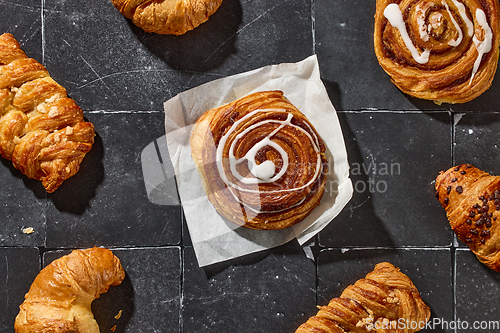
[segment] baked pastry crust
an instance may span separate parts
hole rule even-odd
[[[339,298],[332,299],[327,306],[320,307],[318,313],[297,329],[295,333],[333,333],[356,332],[416,332],[423,328],[430,317],[430,310],[421,297],[417,289],[409,278],[393,265],[387,262],[383,262],[376,265],[373,271],[344,290]]]
[[[30,58],[21,50],[20,45],[11,34],[5,33],[0,36],[0,153],[2,157],[11,160],[16,168],[30,178],[36,179],[41,181],[47,192],[53,192],[67,179],[76,174],[85,155],[93,145],[95,133],[93,125],[89,122],[84,121],[83,112],[72,99],[67,97],[66,90],[52,79],[46,69],[34,59]]]
[[[221,4],[223,0],[158,0],[154,1],[146,0],[111,0],[114,6],[127,18],[131,19],[133,23],[147,32],[153,32],[159,34],[164,34],[181,35],[195,28],[208,20],[209,16],[215,13]]]
[[[500,272],[500,176],[493,176],[469,164],[462,164],[441,172],[437,177],[435,186],[437,199],[445,209],[452,229],[461,241],[468,245],[479,261],[496,271]]]
[[[20,311],[16,318],[14,327],[16,333],[30,333],[34,332],[41,333],[69,332],[78,333],[99,333],[99,328],[90,308],[92,301],[108,290],[110,286],[119,285],[125,277],[125,273],[118,258],[108,249],[95,247],[90,249],[76,250],[67,255],[55,260],[39,272],[20,306]]]
[[[375,53],[381,66],[389,75],[393,83],[404,93],[422,99],[432,100],[438,104],[444,103],[462,103],[470,101],[483,93],[490,87],[496,71],[499,55],[500,24],[499,20],[500,12],[498,0],[464,0],[456,1],[452,0],[434,1],[423,0],[409,1],[377,0],[376,5],[374,40]],[[402,21],[397,23],[397,6],[399,8]],[[426,50],[430,52],[426,61]],[[406,32],[409,38],[403,37]],[[392,24],[387,17],[391,18]]]
[[[207,111],[201,116],[193,127],[190,142],[192,155],[208,198],[220,214],[236,224],[253,229],[283,229],[301,221],[320,203],[328,170],[325,152],[326,147],[314,128],[302,113],[286,99],[281,91],[266,91],[251,94],[225,105]]]

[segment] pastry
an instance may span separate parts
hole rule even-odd
[[[118,258],[108,249],[94,247],[90,249],[76,250],[54,261],[41,270],[33,282],[20,307],[20,311],[15,320],[15,333],[22,333],[57,333],[99,333],[99,328],[91,310],[91,302],[107,291],[109,287],[119,285],[126,276]]]
[[[500,16],[498,0],[422,0],[410,1],[376,0],[374,43],[375,53],[381,66],[391,78],[392,82],[403,92],[417,98],[431,100],[438,104],[444,103],[464,103],[478,97],[490,87],[496,71],[499,56]]]
[[[292,104],[286,99],[282,91],[266,91],[251,94],[225,105],[207,111],[198,120],[192,130],[190,142],[192,155],[208,198],[220,214],[236,224],[253,229],[283,229],[301,221],[318,205],[323,194],[325,181],[328,170],[325,154],[325,144],[305,116]]]
[[[132,23],[141,28],[146,32],[153,32],[159,34],[181,35],[207,21],[210,15],[214,14],[221,4],[223,0],[159,0],[155,1],[135,0],[111,0],[113,4],[126,18],[131,19]]]
[[[418,291],[410,279],[390,263],[384,262],[376,265],[373,271],[344,290],[339,298],[332,299],[327,306],[319,307],[318,313],[297,329],[295,333],[332,333],[355,332],[416,332],[424,328],[430,317],[430,309],[423,301]]]
[[[500,272],[500,219],[500,193],[500,176],[493,176],[468,164],[453,167],[439,174],[435,185],[437,198],[446,211],[451,227],[461,241],[466,244],[482,263],[494,270]]]
[[[52,79],[46,69],[34,59],[30,58],[21,50],[20,45],[11,34],[5,33],[0,36],[0,154],[4,158],[12,161],[14,166],[29,178],[40,180],[48,193],[53,192],[67,179],[76,174],[85,155],[92,147],[95,134],[93,124],[84,121],[83,112],[72,99],[67,97],[66,90]]]

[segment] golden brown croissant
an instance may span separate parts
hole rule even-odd
[[[295,333],[332,333],[355,332],[382,332],[387,333],[392,332],[396,333],[403,332],[416,332],[424,328],[430,317],[430,309],[423,301],[418,291],[410,279],[390,263],[384,262],[376,265],[373,271],[364,278],[357,281],[344,290],[339,298],[332,299],[327,306],[320,307],[318,313],[297,329]]]
[[[25,297],[25,301],[20,306],[20,311],[15,320],[15,333],[99,333],[99,328],[91,310],[91,302],[107,291],[109,287],[119,285],[125,277],[125,273],[118,258],[108,249],[94,247],[90,249],[76,250],[54,261],[47,266],[37,275]]]
[[[418,98],[432,100],[439,104],[444,103],[464,103],[476,98],[490,87],[496,70],[499,56],[500,25],[499,20],[500,12],[498,0],[418,0],[414,1],[390,0],[377,0],[376,5],[374,42],[376,55],[381,66],[389,75],[396,86],[405,93]]]
[[[10,33],[0,35],[0,152],[1,156],[12,161],[14,166],[30,178],[40,180],[48,193],[53,192],[68,178],[76,174],[85,155],[92,147],[95,134],[93,124],[84,121],[82,110],[66,94],[66,90],[52,79],[46,69],[34,59],[30,58],[21,50],[20,45]]]
[[[218,9],[223,0],[158,0],[154,1],[144,0],[111,0],[115,7],[127,18],[131,19],[133,23],[147,32],[153,32],[159,34],[166,34],[181,35],[207,21],[209,17]]]
[[[461,241],[466,244],[482,263],[494,270],[500,272],[500,221],[496,221],[500,216],[500,176],[493,176],[468,164],[453,167],[439,174],[435,185],[437,198],[446,211],[451,227]]]
[[[328,168],[326,163],[324,143],[313,127],[302,113],[284,97],[282,91],[267,91],[250,94],[231,103],[209,110],[200,117],[193,128],[190,143],[193,158],[201,177],[203,185],[209,199],[219,213],[234,223],[255,229],[283,229],[301,221],[319,204],[324,191],[325,180]]]

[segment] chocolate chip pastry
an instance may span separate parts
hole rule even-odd
[[[125,272],[118,258],[109,249],[93,247],[89,249],[77,250],[52,262],[38,273],[20,307],[20,311],[15,320],[14,328],[16,333],[66,333],[99,333],[99,327],[94,318],[91,308],[92,301],[108,290],[112,286],[120,285],[125,277]]]
[[[470,101],[479,96],[490,87],[497,68],[499,53],[500,25],[500,8],[498,0],[416,0],[412,1],[400,0],[376,0],[374,40],[375,53],[381,66],[391,78],[392,82],[404,93],[418,98],[431,100],[438,104],[445,103],[462,103]]]
[[[147,32],[151,32],[159,34],[164,34],[181,35],[197,27],[208,20],[209,16],[215,13],[221,4],[223,0],[159,0],[155,1],[137,0],[111,0],[114,6],[127,18],[131,19],[133,23]]]
[[[317,314],[309,319],[297,329],[295,333],[307,333],[382,332],[417,332],[425,326],[430,317],[430,310],[421,297],[418,291],[410,279],[397,268],[390,263],[384,262],[376,265],[373,271],[367,274],[365,278],[357,281],[352,285],[348,286],[342,293],[340,297],[332,299],[327,306],[321,306]]]
[[[437,198],[446,211],[451,227],[461,241],[468,245],[471,250],[477,257],[479,261],[496,271],[500,272],[500,223],[498,219],[500,215],[500,176],[494,176],[468,164],[463,164],[449,169],[440,173],[437,178],[435,186]]]
[[[83,112],[73,99],[68,98],[65,89],[51,78],[46,68],[34,59],[30,58],[21,50],[20,45],[10,33],[0,35],[0,153],[3,158],[11,160],[14,166],[29,178],[40,180],[48,193],[53,192],[67,179],[77,173],[84,157],[92,148],[95,134],[93,125],[89,122],[84,121]]]

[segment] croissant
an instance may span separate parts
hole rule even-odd
[[[323,194],[325,181],[328,168],[325,156],[325,145],[313,126],[299,110],[285,98],[282,91],[266,91],[251,94],[225,105],[207,111],[201,116],[193,127],[190,142],[192,155],[208,198],[220,214],[236,224],[253,229],[283,229],[301,221],[318,205]]]
[[[435,185],[437,198],[446,211],[452,229],[461,241],[468,245],[479,261],[496,271],[500,272],[500,224],[497,220],[500,216],[500,176],[494,176],[478,169],[469,164],[463,164],[451,168],[439,174]]]
[[[30,58],[21,50],[20,45],[11,34],[5,33],[0,36],[0,154],[4,158],[12,161],[14,166],[29,178],[40,180],[48,193],[53,192],[67,179],[76,174],[85,155],[92,147],[95,134],[93,125],[89,122],[85,122],[82,111],[73,100],[67,97],[66,90],[52,79],[46,69],[34,59]]]
[[[424,328],[430,317],[430,309],[423,301],[418,291],[410,279],[390,263],[384,262],[376,265],[373,271],[344,290],[339,298],[332,299],[327,306],[320,307],[318,313],[297,329],[295,333],[331,333],[354,332],[378,332],[383,333],[416,332]]]
[[[181,35],[197,27],[208,20],[209,16],[215,13],[221,4],[223,0],[159,0],[155,1],[139,0],[111,0],[113,4],[126,18],[131,19],[134,24],[141,28],[146,32],[153,32],[159,34],[166,34]]]
[[[118,258],[108,249],[94,247],[90,249],[76,250],[54,261],[47,266],[37,275],[25,297],[24,301],[20,306],[20,311],[15,320],[15,333],[99,333],[99,328],[91,310],[91,302],[107,291],[109,287],[119,285],[125,277],[125,273]]]
[[[431,100],[438,104],[445,103],[465,103],[481,95],[490,87],[495,74],[499,57],[500,15],[498,0],[417,0],[413,1],[391,0],[376,0],[374,39],[375,54],[381,66],[390,77],[393,83],[403,92],[417,98]]]

